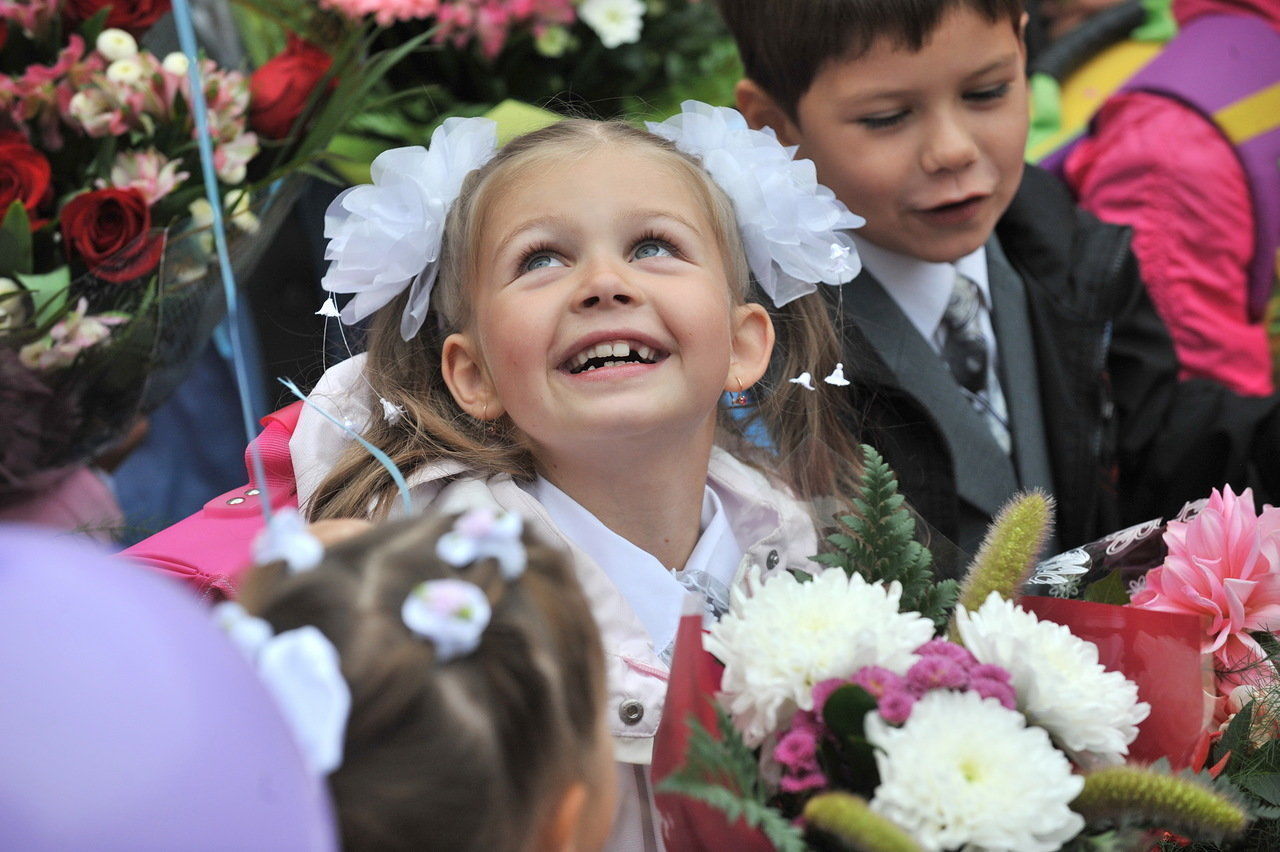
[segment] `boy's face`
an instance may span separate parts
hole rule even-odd
[[[771,124],[785,143],[799,145],[799,155],[814,160],[819,177],[850,209],[868,220],[858,234],[885,248],[928,261],[951,262],[975,250],[987,240],[1021,180],[1028,119],[1023,40],[1006,19],[992,23],[963,5],[947,13],[919,52],[911,52],[882,38],[858,59],[833,61],[823,66],[797,105],[797,121],[792,121],[750,80],[739,84],[739,106],[754,125]]]

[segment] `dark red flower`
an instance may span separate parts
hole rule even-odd
[[[15,200],[20,201],[30,214],[34,212],[49,190],[51,179],[51,168],[47,159],[28,142],[22,135],[12,131],[0,131],[0,220]],[[32,216],[32,231],[42,223]]]
[[[250,79],[250,126],[260,135],[269,139],[281,139],[287,137],[293,125],[301,114],[314,89],[331,67],[332,59],[324,50],[290,33],[286,49],[256,70]]]
[[[149,29],[156,21],[171,10],[171,0],[64,0],[63,12],[67,20],[74,25],[86,21],[108,5],[111,9],[105,23],[105,27],[123,29],[137,36]]]
[[[151,233],[150,211],[141,193],[134,189],[107,188],[82,194],[67,202],[61,210],[61,225],[68,257],[80,257],[93,274],[107,281],[119,283],[136,278],[149,272],[157,266],[163,249],[163,235]]]

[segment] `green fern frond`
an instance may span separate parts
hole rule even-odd
[[[742,819],[747,826],[760,829],[779,852],[807,852],[801,830],[769,804],[759,778],[757,758],[733,726],[730,717],[722,710],[717,710],[720,739],[715,739],[696,719],[691,719],[687,756],[684,765],[661,782],[656,789],[660,792],[681,795],[703,802],[723,813],[730,824]]]
[[[905,506],[905,497],[899,493],[895,474],[873,448],[863,445],[863,471],[860,478],[858,495],[853,501],[854,513],[836,518],[843,530],[829,535],[826,540],[833,550],[814,556],[813,560],[825,566],[842,568],[849,575],[857,573],[871,583],[900,583],[902,587],[901,608],[905,611],[917,611],[929,618],[940,628],[944,626],[958,594],[958,586],[954,580],[937,581],[931,569],[932,555],[915,537],[916,528],[915,520]]]

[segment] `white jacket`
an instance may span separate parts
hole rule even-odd
[[[605,656],[608,718],[620,774],[619,809],[609,850],[655,850],[662,848],[647,772],[666,693],[668,667],[657,654],[641,621],[601,568],[557,529],[543,507],[507,474],[485,475],[449,459],[411,473],[406,479],[415,505],[425,511],[455,512],[487,503],[518,514],[545,540],[566,549],[600,630]],[[803,504],[722,449],[713,448],[707,478],[714,485],[744,555],[734,579],[738,585],[754,567],[766,574],[791,568],[813,570],[808,557],[817,552],[816,530]],[[307,406],[289,442],[301,505],[305,506],[351,441],[341,430]],[[310,401],[342,421],[349,420],[358,431],[371,416],[363,401],[368,390],[362,377],[363,354],[329,368],[310,396]]]

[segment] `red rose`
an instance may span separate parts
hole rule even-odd
[[[261,136],[271,139],[281,139],[287,137],[294,123],[301,114],[313,90],[332,65],[332,59],[327,52],[290,33],[286,49],[263,65],[252,74],[250,82],[250,126]]]
[[[157,266],[163,249],[163,237],[159,234],[152,234],[149,209],[141,193],[135,189],[108,188],[78,195],[65,204],[61,213],[61,227],[67,251],[82,258],[92,273],[107,281],[124,282],[148,273]]]
[[[108,6],[112,7],[105,23],[106,28],[117,28],[125,30],[136,36],[146,31],[161,17],[170,11],[172,0],[64,0],[64,16],[73,24],[78,24],[91,18],[102,9]]]
[[[14,200],[20,201],[30,214],[34,212],[49,190],[51,178],[51,168],[44,156],[27,142],[19,133],[11,132],[0,132],[0,221]],[[33,215],[32,224],[33,230],[41,224]]]

